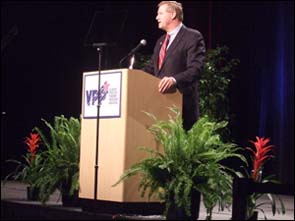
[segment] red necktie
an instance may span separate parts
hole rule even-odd
[[[160,51],[159,56],[158,65],[159,71],[161,68],[165,57],[166,51],[166,49],[169,41],[170,35],[167,34],[165,38],[161,48]]]

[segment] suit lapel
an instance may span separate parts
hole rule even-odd
[[[157,50],[155,66],[156,66],[156,76],[158,76],[160,72],[163,68],[165,64],[166,59],[169,57],[179,44],[179,43],[183,36],[184,32],[184,31],[186,27],[183,25],[176,36],[172,43],[166,52],[166,54],[163,63],[162,67],[159,71],[158,66],[159,53],[163,42],[165,37],[165,35],[163,35],[161,40],[157,47],[158,47]]]
[[[162,68],[165,64],[166,59],[170,58],[168,57],[171,56],[172,52],[176,49],[179,44],[179,43],[182,38],[184,33],[185,26],[183,26],[179,31],[172,43],[168,49],[165,56]]]

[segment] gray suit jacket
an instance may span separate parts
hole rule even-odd
[[[144,69],[144,71],[160,78],[167,76],[173,76],[177,82],[177,87],[183,95],[183,112],[184,128],[188,130],[195,123],[199,116],[198,97],[198,89],[197,91],[199,77],[202,71],[205,57],[205,43],[202,34],[196,30],[188,28],[183,25],[172,43],[168,49],[161,69],[158,69],[158,61],[159,53],[163,40],[164,42],[165,35],[161,36],[158,40],[156,44],[150,61]]]

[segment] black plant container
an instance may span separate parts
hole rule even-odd
[[[78,189],[76,192],[75,190],[73,195],[63,194],[62,195],[62,202],[63,206],[68,207],[75,207],[79,206]]]
[[[254,211],[253,214],[246,220],[258,220],[258,211]]]
[[[174,194],[170,194],[170,207],[169,207],[166,215],[166,219],[169,220],[197,220],[199,216],[200,201],[200,197],[201,195],[199,191],[193,190],[191,194],[191,216],[188,216],[185,212],[184,208],[181,208],[176,205],[175,202],[174,198]]]
[[[27,200],[34,201],[38,200],[39,190],[38,188],[29,186],[27,188]]]

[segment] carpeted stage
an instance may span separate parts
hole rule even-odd
[[[16,182],[9,181],[4,186],[1,182],[1,220],[166,220],[163,216],[158,214],[150,215],[117,213],[115,212],[111,213],[103,212],[103,208],[98,211],[100,212],[91,212],[83,210],[81,207],[67,207],[63,206],[58,192],[55,192],[44,206],[40,202],[34,201],[28,201],[26,194],[26,185]],[[286,215],[277,214],[273,216],[269,207],[265,207],[264,210],[268,219],[273,220],[294,220],[294,196],[282,196],[286,209]],[[231,210],[219,211],[215,207],[212,218],[214,220],[231,220]],[[206,211],[202,203],[201,204],[199,220],[205,220],[206,215]],[[258,220],[263,219],[263,214],[259,214]]]

